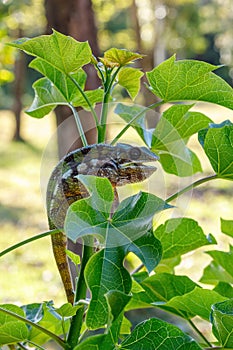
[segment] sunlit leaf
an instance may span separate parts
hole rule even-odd
[[[89,44],[86,42],[77,42],[74,38],[62,34],[57,31],[53,30],[53,34],[49,35],[42,35],[31,39],[27,38],[22,38],[15,41],[10,44],[12,46],[20,49],[33,56],[38,57],[49,63],[58,70],[67,74],[72,72],[76,72],[84,65],[90,62],[92,54]]]
[[[138,59],[144,58],[143,57],[143,55],[129,51],[125,49],[111,48],[104,53],[104,57],[99,59],[102,61],[107,67],[121,66],[124,66]]]
[[[227,235],[231,237],[233,237],[233,220],[225,220],[221,218],[221,231]]]
[[[216,241],[213,240],[213,237],[207,238],[204,234],[202,229],[195,220],[188,218],[176,218],[168,220],[163,224],[161,225],[154,232],[155,236],[159,239],[162,245],[163,249],[163,258],[169,258],[182,255],[199,247],[206,245],[212,244],[216,244]]]
[[[144,73],[137,69],[129,67],[128,67],[121,70],[118,75],[118,83],[127,90],[131,98],[134,100],[138,94],[140,89],[140,80],[144,74]]]
[[[233,109],[233,91],[230,85],[229,85],[221,78],[213,73],[211,72],[219,67],[205,62],[193,60],[185,60],[175,61],[175,55],[162,63],[151,71],[147,73],[147,77],[150,84],[151,91],[165,101],[173,101],[194,100],[211,102]]]
[[[137,350],[141,349],[152,350],[198,350],[202,348],[190,337],[184,333],[178,328],[170,324],[156,318],[152,318],[137,325],[130,335],[121,343],[120,349],[125,350]]]
[[[169,311],[173,311],[175,313],[179,314],[184,317],[191,318],[197,315],[206,320],[209,320],[211,310],[211,306],[216,303],[224,301],[227,299],[219,294],[212,290],[204,289],[197,287],[195,287],[192,291],[183,295],[174,297],[167,302],[159,305],[162,308]]]

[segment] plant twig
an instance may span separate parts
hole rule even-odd
[[[191,190],[196,187],[202,184],[211,180],[219,178],[218,177],[218,175],[216,174],[209,176],[198,180],[189,185],[181,190],[177,192],[168,198],[167,197],[166,202],[170,202],[172,201],[184,193]]]
[[[27,239],[16,244],[12,246],[11,246],[4,250],[0,252],[0,257],[1,257],[6,254],[24,245],[34,241],[45,237],[56,233],[61,232],[57,229],[53,229],[39,234]]]
[[[133,125],[133,123],[145,113],[145,111],[146,109],[142,109],[144,110],[140,112],[134,116],[131,120],[117,135],[113,140],[111,143],[111,145],[114,145],[119,139],[128,129],[129,127]],[[165,101],[159,101],[147,107],[147,109],[154,109],[155,108],[165,103],[163,102]]]

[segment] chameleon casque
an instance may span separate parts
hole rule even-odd
[[[114,188],[116,200],[117,198],[116,186],[139,182],[148,178],[156,169],[156,167],[142,164],[145,162],[152,162],[158,160],[158,156],[153,153],[144,147],[137,147],[126,144],[120,143],[115,146],[104,144],[97,144],[81,148],[71,152],[62,159],[60,161],[54,169],[49,180],[47,190],[47,212],[50,229],[61,229],[61,232],[51,235],[54,255],[66,293],[68,301],[73,303],[74,295],[66,253],[66,237],[62,232],[65,218],[68,207],[74,202],[78,200],[89,196],[88,192],[82,184],[77,178],[78,174],[89,175],[93,175],[108,178]]]

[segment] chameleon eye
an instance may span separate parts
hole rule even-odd
[[[130,152],[130,159],[133,160],[137,160],[141,155],[141,150],[139,148],[135,147],[131,149]]]

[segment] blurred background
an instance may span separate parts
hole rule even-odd
[[[45,171],[43,152],[48,152],[47,144],[53,138],[57,126],[64,122],[71,113],[63,107],[57,108],[55,112],[39,121],[28,116],[22,111],[32,102],[33,96],[32,83],[40,76],[27,66],[32,58],[4,44],[23,36],[32,37],[43,34],[50,34],[53,28],[80,41],[88,40],[95,55],[100,56],[110,47],[124,48],[147,55],[139,63],[142,70],[150,70],[167,58],[175,53],[178,59],[198,59],[217,65],[225,65],[216,72],[232,85],[233,81],[233,0],[57,0],[0,0],[0,216],[1,226],[0,239],[0,250],[47,229],[47,221],[44,206],[44,199],[41,193],[40,179]],[[21,304],[53,299],[57,305],[63,303],[65,299],[52,255],[49,237],[14,251],[1,258],[0,271],[0,303],[9,302]],[[206,234],[212,232],[218,240],[220,249],[227,249],[225,238],[221,238],[219,215],[225,219],[232,219],[233,206],[232,201],[233,190],[231,182],[217,181],[196,190],[189,199],[185,214],[199,221]],[[201,253],[198,267],[195,254],[184,257],[179,273],[191,274],[196,281],[201,277],[203,268],[211,261],[205,254]],[[205,113],[217,122],[227,119],[233,120],[233,111],[207,104],[199,103],[195,108]],[[211,172],[209,164],[196,140],[191,141],[194,150],[199,154],[204,164],[203,168],[207,174]],[[91,67],[87,67],[89,78],[87,84],[88,89],[97,88],[99,83]],[[58,137],[58,152],[61,157],[68,147],[66,143],[69,138],[67,133],[65,138]],[[138,103],[147,105],[153,102],[154,96],[147,93],[142,92],[138,98]],[[170,193],[174,192],[174,185],[178,179],[170,175],[167,185]]]

